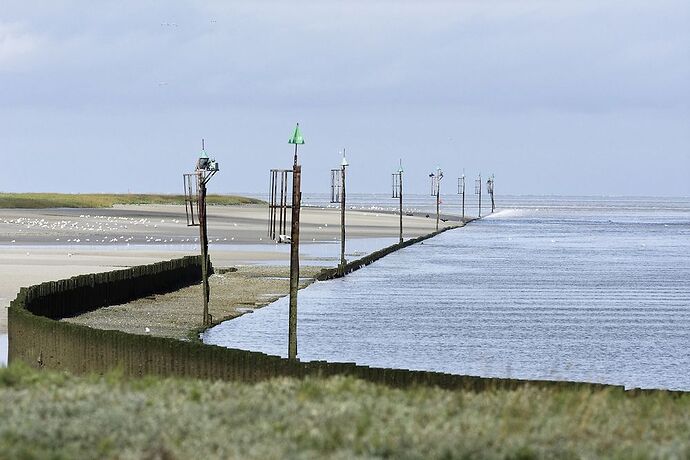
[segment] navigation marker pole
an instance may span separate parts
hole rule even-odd
[[[479,201],[478,208],[478,216],[480,219],[481,215],[481,205],[482,187],[481,172],[478,177],[479,178],[475,180],[475,192],[478,196]]]
[[[494,175],[492,174],[490,178],[487,181],[487,190],[490,195],[492,208],[491,212],[494,213],[495,209],[494,192]]]
[[[343,149],[343,155],[341,165],[342,176],[341,207],[341,258],[340,269],[341,275],[345,275],[346,260],[345,257],[346,233],[345,221],[346,193],[346,167],[349,165],[345,156],[345,149]]]
[[[292,360],[297,360],[297,299],[299,284],[299,226],[301,195],[301,165],[298,164],[298,146],[305,143],[299,128],[298,122],[293,134],[288,143],[294,145],[293,181],[292,204],[291,239],[290,266],[290,285],[288,343],[288,358]]]
[[[392,173],[392,198],[399,198],[399,243],[402,244],[403,242],[403,171],[401,159],[400,158],[399,168],[397,173]]]
[[[439,166],[437,168],[436,173],[430,173],[429,176],[431,179],[431,196],[436,196],[436,231],[440,230],[439,229],[440,211],[440,182],[443,177],[443,173]]]
[[[202,261],[203,316],[203,326],[210,326],[212,319],[208,307],[210,296],[210,288],[208,280],[209,275],[208,270],[209,264],[208,247],[206,201],[206,185],[213,175],[219,171],[219,166],[217,162],[209,158],[205,151],[205,143],[202,138],[202,150],[197,162],[195,172],[188,174],[183,174],[185,194],[185,204],[188,226],[200,226],[200,241]],[[197,220],[194,214],[195,206],[196,208]]]
[[[339,168],[331,169],[331,203],[339,203],[341,211],[341,243],[340,262],[338,268],[338,273],[341,277],[345,275],[345,268],[346,266],[345,251],[346,238],[345,223],[346,193],[345,189],[346,177],[346,167],[349,165],[345,157],[345,150],[343,148],[341,165]]]

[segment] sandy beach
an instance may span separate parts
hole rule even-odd
[[[198,227],[187,227],[184,207],[171,205],[129,205],[98,209],[0,209],[0,306],[0,335],[7,332],[6,308],[22,286],[88,273],[99,272],[149,263],[198,253]],[[216,267],[257,264],[287,264],[289,245],[277,244],[267,236],[267,207],[258,205],[244,206],[213,206],[208,208],[209,230],[209,249],[212,261]],[[302,262],[306,265],[334,265],[338,254],[340,212],[336,209],[303,208],[301,215],[301,242]],[[348,256],[358,256],[395,242],[398,234],[398,217],[392,214],[348,210],[346,214],[348,246]],[[435,222],[432,218],[404,216],[405,239],[434,231]]]

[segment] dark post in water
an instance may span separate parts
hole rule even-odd
[[[431,179],[431,195],[436,197],[436,231],[440,230],[439,229],[440,211],[440,182],[443,177],[443,171],[438,166],[436,173],[430,173],[429,176]]]
[[[214,160],[210,160],[205,151],[205,144],[202,138],[202,150],[199,158],[197,162],[195,173],[183,175],[185,192],[185,203],[188,226],[200,226],[200,241],[202,261],[203,318],[203,325],[206,326],[210,325],[212,321],[208,306],[210,298],[210,288],[208,278],[208,270],[209,264],[206,207],[206,185],[211,178],[219,169],[218,163]],[[195,206],[197,218],[195,220]]]
[[[399,243],[403,243],[403,170],[401,160],[398,172],[392,174],[392,198],[399,198]]]
[[[491,213],[495,212],[494,188],[494,175],[492,174],[490,178],[487,181],[487,190],[490,195],[491,199],[491,206],[492,208]]]
[[[481,172],[475,182],[475,192],[478,196],[478,217],[481,217],[481,205],[482,189]]]
[[[331,203],[339,203],[341,211],[341,241],[340,262],[338,268],[338,273],[341,275],[345,275],[345,271],[346,261],[345,256],[346,234],[345,214],[346,202],[346,190],[345,186],[346,182],[346,167],[349,165],[345,157],[345,149],[342,150],[342,160],[340,168],[332,169],[331,172]]]
[[[294,156],[293,173],[292,213],[291,232],[290,275],[289,327],[288,336],[289,341],[288,346],[288,358],[294,360],[297,358],[297,299],[299,284],[299,226],[301,195],[301,167],[298,163],[298,145],[305,143],[299,129],[299,124],[297,124],[292,137],[288,142],[295,145]]]

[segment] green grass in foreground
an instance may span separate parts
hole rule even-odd
[[[26,208],[31,209],[54,208],[106,208],[118,204],[184,204],[184,195],[148,194],[70,194],[48,193],[0,193],[0,208]],[[260,204],[265,202],[256,199],[238,196],[209,194],[206,201],[210,205]]]
[[[129,381],[115,375],[81,378],[55,373],[38,373],[20,365],[0,370],[0,457],[5,458],[344,458],[620,458],[690,458],[690,395],[675,397],[662,393],[632,397],[614,391],[551,390],[524,388],[515,391],[453,392],[431,388],[391,389],[350,378],[310,379],[304,380],[278,379],[254,385],[238,383],[149,378]]]

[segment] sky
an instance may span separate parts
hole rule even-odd
[[[0,192],[182,192],[182,174],[193,170],[204,137],[208,154],[219,162],[221,170],[208,186],[211,193],[266,192],[271,168],[290,168],[293,151],[287,141],[298,121],[306,142],[300,149],[304,193],[329,192],[331,169],[340,165],[340,150],[345,149],[349,163],[348,192],[390,192],[390,175],[402,159],[408,193],[427,193],[429,171],[443,169],[445,193],[452,193],[457,176],[495,175],[496,194],[690,196],[690,3],[686,0],[608,0],[331,1],[64,1],[0,0]]]

